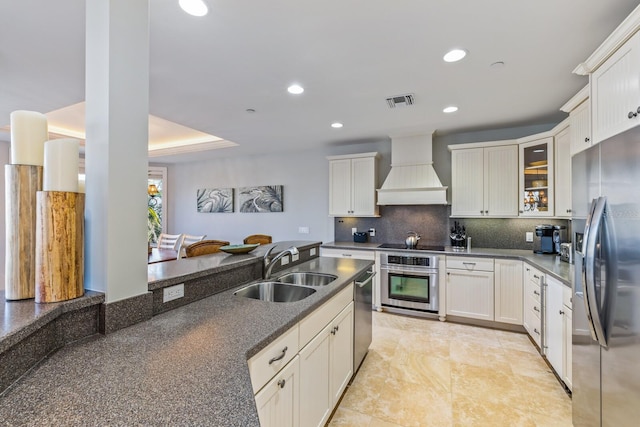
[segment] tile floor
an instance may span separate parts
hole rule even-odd
[[[329,426],[386,427],[434,426],[571,426],[571,400],[526,335],[457,324],[374,312],[373,341],[366,359],[330,421]]]

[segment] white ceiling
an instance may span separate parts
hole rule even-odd
[[[448,133],[560,121],[564,116],[558,108],[587,83],[587,79],[571,73],[638,4],[638,0],[460,0],[456,1],[432,0],[205,0],[211,12],[201,19],[187,15],[178,7],[178,0],[151,0],[150,114],[240,144],[236,147],[211,151],[204,155],[182,154],[153,160],[176,161],[310,148],[318,145],[361,141],[428,132]],[[84,101],[84,0],[1,0],[0,5],[0,127],[8,124],[11,110],[26,109],[45,113]],[[405,93],[415,93],[414,107],[389,109],[384,98]],[[469,55],[461,63],[443,63],[442,55],[453,46],[468,49]],[[285,88],[295,81],[306,87],[300,96],[289,95]],[[445,116],[441,110],[448,105],[458,105],[460,111]],[[497,70],[489,65],[502,60],[507,66]],[[342,130],[329,127],[332,121],[344,122]]]

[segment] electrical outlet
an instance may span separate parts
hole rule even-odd
[[[526,232],[525,237],[525,241],[528,242],[533,242],[533,232]]]
[[[310,251],[310,256],[315,256],[316,254],[316,248],[314,247],[315,248],[311,248]]]
[[[352,235],[356,233],[358,231],[356,227],[355,227],[351,229]]]
[[[290,260],[289,261],[289,257],[288,255],[281,258],[281,266],[285,266],[285,265],[289,264]]]
[[[292,262],[298,261],[299,259],[299,253],[297,254],[292,254]]]
[[[369,233],[371,237],[375,237],[376,233],[376,229],[374,228],[370,228],[369,231]]]
[[[299,233],[302,234],[309,234],[309,227],[305,226],[300,226],[298,230]]]
[[[184,297],[184,283],[173,286],[164,288],[163,291],[163,303]]]

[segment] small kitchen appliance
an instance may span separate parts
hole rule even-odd
[[[560,257],[561,261],[567,262],[571,264],[573,264],[573,248],[572,243],[568,242],[570,243],[561,243],[560,248]]]
[[[560,254],[560,244],[566,241],[566,226],[543,224],[535,227],[533,252],[541,254]]]
[[[367,233],[365,232],[355,232],[353,235],[353,241],[357,243],[366,243],[367,241]]]

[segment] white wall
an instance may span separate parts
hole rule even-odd
[[[243,238],[251,234],[267,234],[273,236],[274,241],[291,240],[316,240],[327,242],[334,240],[334,219],[328,216],[328,155],[347,154],[374,151],[391,151],[387,142],[372,142],[281,154],[273,154],[251,157],[232,158],[168,165],[169,192],[167,196],[169,233],[206,234],[209,239],[227,240],[234,244],[242,243]],[[238,194],[235,190],[235,213],[197,213],[196,208],[196,189],[201,188],[234,188],[261,185],[283,185],[283,199],[284,213],[238,213]],[[297,229],[301,227],[309,227],[310,234],[300,234]]]

